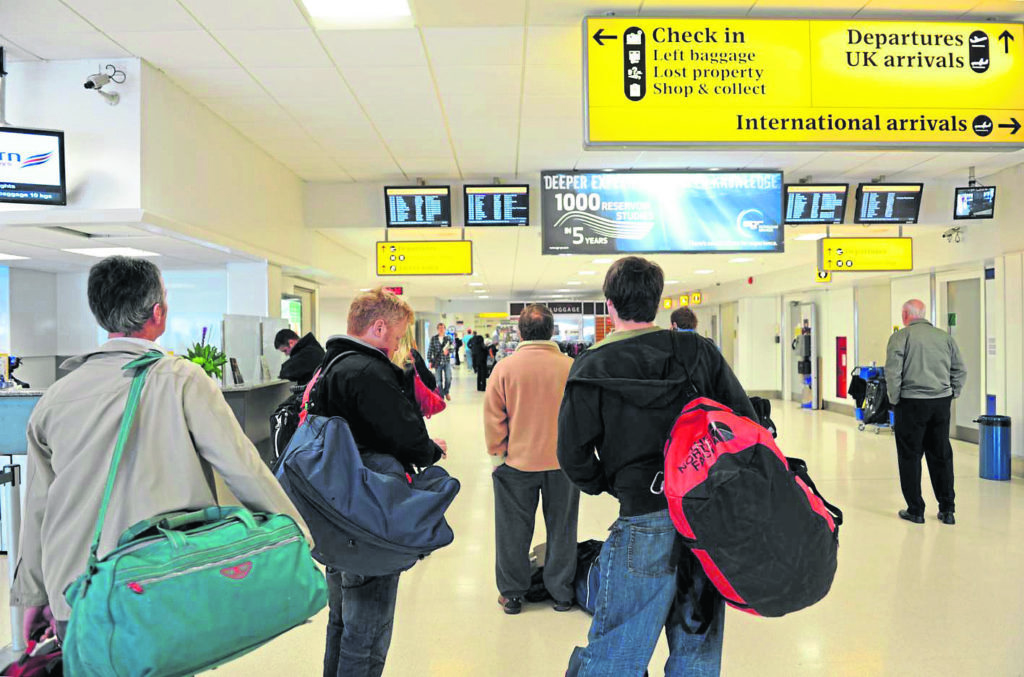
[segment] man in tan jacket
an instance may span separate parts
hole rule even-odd
[[[548,540],[544,569],[544,586],[555,601],[555,611],[569,611],[574,599],[573,584],[576,566],[577,527],[580,492],[561,471],[557,457],[558,413],[572,362],[551,339],[554,328],[554,317],[546,306],[534,304],[524,309],[519,319],[519,329],[522,341],[515,353],[495,364],[485,396],[484,423],[488,452],[498,464],[493,474],[495,500],[496,574],[501,604],[508,615],[521,612],[523,598],[530,585],[529,552],[539,497],[543,492],[543,510]]]
[[[62,591],[83,572],[133,374],[121,368],[151,350],[161,350],[154,341],[164,333],[167,319],[166,295],[158,267],[146,260],[112,256],[91,268],[88,283],[89,305],[99,324],[109,332],[110,341],[93,351],[65,362],[62,368],[74,370],[45,393],[29,420],[24,512],[18,563],[10,603],[26,608],[24,632],[46,623],[45,610],[49,606],[62,634],[71,613]],[[115,548],[120,535],[133,524],[161,513],[204,508],[217,504],[213,471],[217,471],[237,498],[250,510],[291,515],[309,539],[308,528],[241,429],[215,381],[188,360],[168,358],[152,365],[115,482],[99,549],[101,558]]]

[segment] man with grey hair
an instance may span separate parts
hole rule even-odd
[[[111,339],[100,347],[65,362],[61,368],[72,371],[45,393],[32,413],[27,430],[27,474],[19,556],[10,602],[26,609],[24,631],[27,637],[47,623],[50,610],[60,636],[72,614],[62,592],[85,570],[93,531],[133,375],[123,367],[151,352],[164,352],[155,342],[164,333],[169,309],[160,270],[148,260],[112,256],[95,265],[89,272],[88,295],[90,310]],[[119,537],[128,527],[162,513],[193,510],[218,505],[213,470],[220,474],[236,497],[250,510],[290,515],[309,538],[307,527],[236,421],[217,384],[199,366],[185,359],[159,359],[150,369],[112,493],[99,550],[100,558],[115,548]]]
[[[938,520],[947,525],[955,524],[954,476],[949,431],[952,399],[959,397],[966,379],[966,370],[957,344],[948,333],[935,327],[925,318],[926,308],[922,301],[913,299],[906,302],[902,309],[902,320],[905,328],[893,334],[888,343],[885,370],[888,397],[895,410],[895,431],[901,487],[908,509],[898,511],[901,518],[916,524],[923,524],[925,506],[921,490],[921,457],[925,457],[938,506]]]

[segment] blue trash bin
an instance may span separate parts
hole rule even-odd
[[[1005,481],[1011,479],[1011,420],[1009,416],[995,415],[982,415],[976,421],[979,425],[980,438],[979,453],[979,476],[984,479]]]

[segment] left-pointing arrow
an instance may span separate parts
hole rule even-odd
[[[998,128],[1004,128],[1013,129],[1009,134],[1014,135],[1021,129],[1022,126],[1020,122],[1016,120],[1016,118],[1011,117],[1011,124],[1000,124]]]
[[[604,41],[609,40],[617,40],[619,36],[607,34],[603,33],[603,28],[600,28],[593,36],[594,40],[603,47]]]

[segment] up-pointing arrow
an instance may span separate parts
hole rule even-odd
[[[1004,30],[997,39],[1004,41],[1004,53],[1007,54],[1009,53],[1009,42],[1015,40],[1014,36],[1007,30]]]

